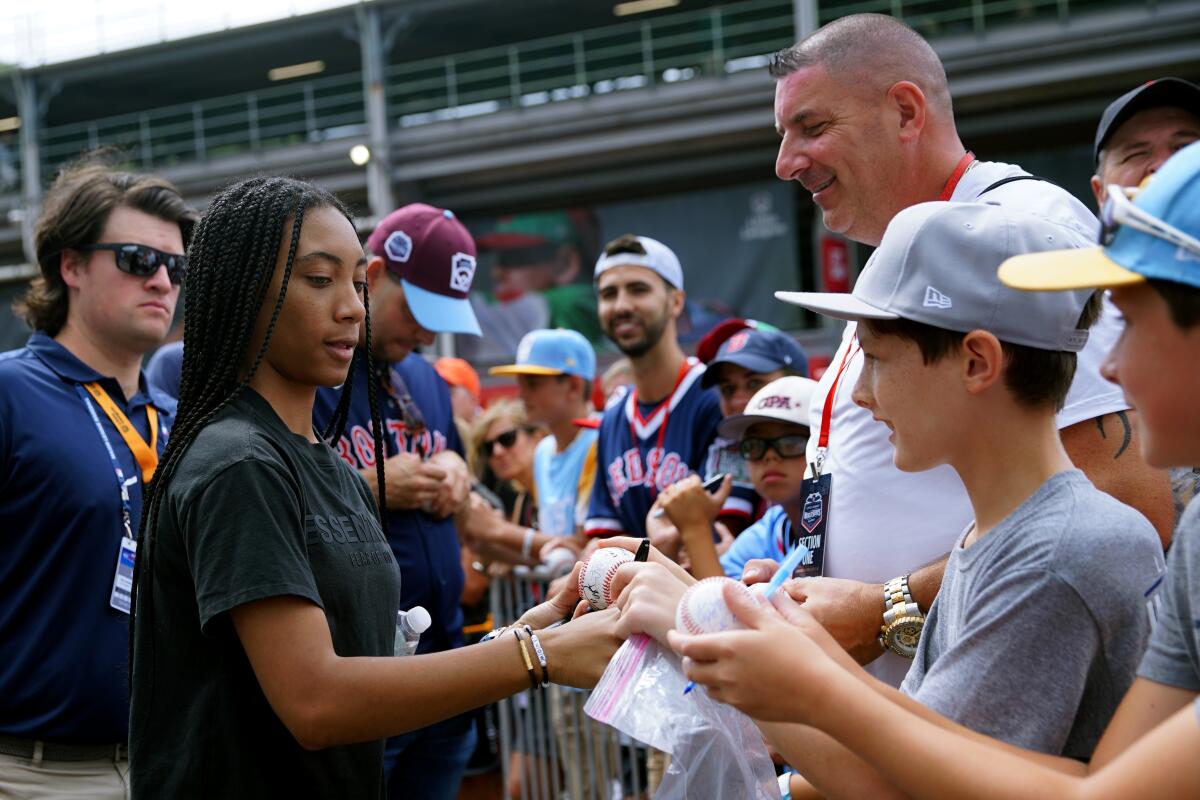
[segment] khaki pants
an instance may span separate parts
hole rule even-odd
[[[33,760],[0,754],[0,800],[129,800],[129,762],[125,759],[106,759],[76,762]]]

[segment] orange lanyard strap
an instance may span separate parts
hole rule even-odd
[[[148,484],[152,479],[158,463],[157,446],[158,420],[157,410],[148,403],[146,409],[151,437],[149,445],[124,413],[97,382],[82,384],[84,388],[101,408],[122,437],[137,461],[141,470],[143,484]]]

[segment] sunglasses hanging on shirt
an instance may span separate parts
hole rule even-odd
[[[165,266],[171,283],[177,285],[181,284],[187,272],[187,255],[167,253],[146,245],[131,243],[101,243],[73,248],[81,252],[110,251],[114,253],[116,266],[122,272],[139,277],[149,277],[155,274],[160,266]]]

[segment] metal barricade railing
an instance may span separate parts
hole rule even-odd
[[[521,800],[617,800],[648,797],[646,776],[647,748],[610,728],[593,720],[583,711],[589,692],[553,685],[546,690],[524,692],[497,703],[501,761],[506,785],[512,785],[512,769],[518,770]],[[491,580],[490,605],[495,626],[511,624],[526,610],[544,600],[552,576],[544,572],[518,567],[508,576]]]

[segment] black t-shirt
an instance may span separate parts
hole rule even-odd
[[[313,444],[289,431],[263,398],[248,388],[197,435],[166,491],[153,543],[153,574],[141,569],[135,629],[130,743],[133,796],[140,798],[384,797],[382,740],[306,752],[270,708],[226,612],[240,605],[272,596],[300,596],[324,608],[336,652],[342,656],[387,656],[393,653],[400,578],[396,563],[378,523],[375,504],[363,480],[325,444]]]

